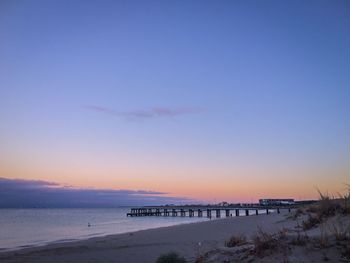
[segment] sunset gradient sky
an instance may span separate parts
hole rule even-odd
[[[350,177],[350,1],[93,1],[18,1],[2,0],[0,7],[0,177],[14,179],[42,180],[82,188],[144,190],[166,192],[169,196],[184,197],[207,201],[255,201],[261,197],[315,198],[317,194],[315,187],[334,193],[343,191]]]

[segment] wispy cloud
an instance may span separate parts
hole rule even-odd
[[[189,201],[189,199],[184,198],[170,197],[164,192],[140,190],[130,190],[98,189],[88,189],[74,188],[69,186],[65,186],[52,182],[33,180],[14,179],[4,178],[0,178],[0,208],[5,207],[115,207],[119,206],[148,205],[178,203]]]
[[[165,117],[171,118],[184,115],[197,114],[203,113],[205,109],[199,108],[177,108],[155,107],[148,109],[140,109],[125,111],[118,111],[110,108],[93,105],[85,105],[84,108],[93,111],[107,114],[128,119],[136,119],[141,120],[159,118],[167,118]]]

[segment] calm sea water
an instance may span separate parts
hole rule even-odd
[[[115,209],[0,209],[0,251],[12,250],[26,247],[37,246],[58,242],[65,242],[99,236],[122,233],[140,230],[174,225],[209,220],[205,218],[158,217],[126,217],[126,213],[130,210],[127,208],[117,208]],[[90,227],[87,226],[90,222]]]

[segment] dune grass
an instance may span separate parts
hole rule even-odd
[[[286,242],[280,242],[282,241],[286,238],[287,234],[285,228],[277,232],[279,233],[273,234],[269,233],[263,230],[259,227],[257,232],[255,236],[254,234],[252,241],[253,241],[254,249],[253,248],[254,254],[255,254],[259,256],[263,256],[267,253],[270,253],[280,249],[284,249],[284,243]]]
[[[233,247],[243,245],[247,243],[247,237],[242,234],[238,235],[235,235],[231,236],[229,240],[225,242],[225,246],[228,247]]]
[[[157,263],[187,263],[187,262],[185,258],[180,256],[175,252],[170,252],[159,256],[156,262]]]
[[[342,195],[338,193],[338,198],[332,197],[327,193],[324,193],[317,189],[319,196],[319,200],[317,203],[310,206],[305,210],[308,214],[308,218],[302,222],[302,226],[304,230],[308,230],[312,228],[317,226],[329,218],[334,216],[338,214],[339,215],[350,215],[350,187],[348,184],[348,192]]]
[[[345,224],[340,220],[338,218],[338,220],[332,223],[329,228],[330,228],[330,231],[337,241],[350,241],[350,226]]]

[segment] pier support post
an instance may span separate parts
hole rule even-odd
[[[249,216],[249,209],[246,209],[245,211],[245,215],[248,216]]]
[[[259,215],[258,210],[257,208],[255,212],[256,212],[256,215]]]
[[[216,217],[219,218],[221,217],[221,210],[220,209],[216,209]]]
[[[229,217],[230,215],[230,210],[228,209],[225,210],[226,213],[226,217]]]
[[[211,210],[209,209],[207,209],[207,217],[210,218],[211,218]]]
[[[236,209],[235,212],[236,217],[240,216],[239,215],[239,209]]]
[[[266,212],[266,214],[269,214],[269,209],[267,207]]]
[[[185,216],[185,212],[182,208],[180,212],[182,218],[183,217]]]
[[[202,217],[202,210],[200,209],[198,209],[198,217]]]

